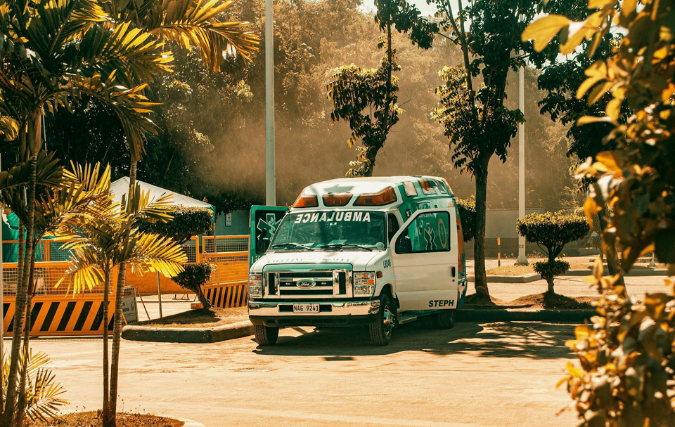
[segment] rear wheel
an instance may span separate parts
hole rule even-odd
[[[436,317],[435,321],[437,329],[453,329],[455,322],[455,309],[447,309],[443,310],[434,317]]]
[[[392,302],[388,295],[384,294],[380,297],[380,309],[376,320],[369,324],[369,331],[371,340],[373,344],[380,346],[388,345],[391,339],[396,319],[395,310]]]
[[[271,345],[276,344],[278,337],[279,331],[279,327],[270,327],[262,325],[255,325],[255,337],[258,344],[262,346]]]

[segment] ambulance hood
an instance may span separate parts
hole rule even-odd
[[[368,265],[372,265],[378,260],[386,255],[387,251],[358,251],[289,251],[268,253],[256,261],[250,271],[260,272],[265,265],[273,265],[288,264],[289,266],[297,264],[351,264],[354,271],[363,271],[367,269]]]

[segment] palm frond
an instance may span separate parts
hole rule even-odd
[[[33,353],[32,348],[27,355],[23,348],[20,353],[19,368],[19,374],[16,378],[22,378],[25,358],[29,357],[26,369],[26,376],[27,380],[25,394],[24,398],[18,400],[25,403],[25,408],[20,408],[29,418],[32,421],[43,420],[56,416],[60,406],[70,403],[60,397],[65,391],[61,385],[55,381],[55,375],[46,367],[51,361],[48,355],[43,352]],[[6,396],[8,376],[10,365],[10,358],[3,354],[2,363],[3,374],[2,394]]]
[[[142,274],[148,271],[153,272],[158,272],[167,277],[172,277],[183,271],[182,264],[188,262],[187,257],[181,246],[176,243],[173,239],[168,238],[152,233],[135,232],[131,237],[129,247],[133,248],[129,255],[127,260],[132,267],[132,271]]]
[[[126,135],[129,139],[129,146],[132,159],[136,161],[140,160],[144,151],[144,138],[147,133],[157,134],[156,126],[150,119],[148,115],[152,107],[160,104],[151,102],[143,93],[148,84],[143,84],[130,89],[114,84],[115,73],[111,74],[106,81],[102,80],[100,72],[91,77],[73,76],[70,81],[73,95],[79,98],[83,95],[87,95],[96,98],[112,108],[119,119]]]
[[[32,49],[44,58],[49,58],[58,50],[62,49],[66,43],[79,36],[94,22],[103,22],[107,19],[107,15],[97,1],[87,0],[44,0],[35,4],[35,11],[26,30],[27,37]]]
[[[57,288],[63,284],[69,284],[66,293],[68,293],[72,290],[73,295],[83,292],[85,290],[91,290],[96,286],[104,283],[105,279],[101,265],[104,265],[105,260],[101,258],[100,254],[90,245],[78,247],[71,252],[68,268],[61,279],[56,283],[55,288]]]
[[[213,0],[165,0],[154,2],[145,2],[149,6],[139,12],[144,13],[140,18],[144,27],[149,31],[157,34],[163,39],[174,41],[188,48],[192,46],[200,49],[204,61],[214,73],[220,71],[220,63],[223,58],[223,53],[232,49],[246,60],[250,60],[251,54],[258,50],[259,38],[253,31],[245,30],[252,24],[248,22],[228,21],[222,20],[232,6],[233,1]]]

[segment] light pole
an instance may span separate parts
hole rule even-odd
[[[525,150],[524,143],[525,139],[524,128],[524,123],[520,123],[518,131],[519,143],[519,218],[521,219],[525,217]],[[524,67],[520,66],[518,74],[519,78],[519,108],[523,115],[525,110],[524,103]],[[525,237],[519,234],[518,264],[528,264],[525,249]]]
[[[266,0],[265,17],[265,77],[266,99],[266,205],[271,206],[276,206],[276,184],[275,161],[275,132],[274,109],[274,68],[273,17],[273,0]]]

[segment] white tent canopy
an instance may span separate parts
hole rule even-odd
[[[213,219],[215,222],[215,207],[211,204],[159,187],[139,180],[135,181],[140,185],[141,190],[150,193],[150,200],[158,199],[158,198],[167,194],[172,195],[172,204],[175,206],[203,208],[211,210],[213,214]],[[115,202],[121,202],[123,196],[124,196],[128,193],[130,180],[129,177],[123,177],[110,184],[110,192]]]

